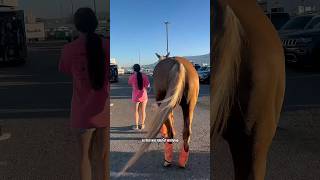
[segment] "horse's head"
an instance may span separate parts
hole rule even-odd
[[[155,53],[159,60],[160,61],[168,58],[170,54],[170,52],[168,52],[167,55],[163,56],[162,56],[157,53]]]

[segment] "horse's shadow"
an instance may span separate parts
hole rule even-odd
[[[166,168],[162,166],[163,160],[163,151],[153,150],[145,153],[137,163],[132,166],[122,177],[116,178],[117,173],[119,172],[133,155],[133,152],[110,152],[110,163],[111,179],[131,179],[135,180],[146,179],[210,179],[210,156],[209,152],[192,152],[191,150],[189,161],[187,167],[184,169],[177,166],[178,151],[174,153],[174,159],[173,166]]]
[[[133,125],[129,125],[131,126],[124,126],[114,127],[110,127],[110,134],[145,134],[148,133],[144,130],[138,130],[136,131],[132,129]],[[114,137],[116,138],[111,138],[111,140],[133,140],[142,139],[140,138],[118,138]]]

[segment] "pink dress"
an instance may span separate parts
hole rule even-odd
[[[109,99],[109,70],[110,60],[109,41],[106,43],[104,40],[104,47],[106,51],[106,64],[107,62],[106,81],[104,87],[100,90],[96,91],[92,89],[89,78],[87,68],[87,64],[85,42],[85,36],[80,36],[78,39],[64,46],[62,54],[59,65],[59,70],[64,73],[71,75],[73,79],[73,93],[71,105],[71,127],[76,128],[90,128],[109,127],[109,114],[110,110]]]
[[[131,85],[133,89],[132,90],[132,102],[143,102],[147,100],[148,100],[147,89],[150,85],[149,81],[148,76],[142,73],[143,83],[143,89],[141,90],[139,90],[138,85],[137,76],[136,72],[129,77],[128,84],[130,84]]]

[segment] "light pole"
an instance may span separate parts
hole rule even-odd
[[[141,65],[141,61],[140,48],[139,51],[139,65]]]
[[[74,5],[73,0],[70,0],[71,4],[72,16],[74,13]]]
[[[93,0],[94,9],[95,13],[97,13],[96,10],[96,2],[97,1]]]
[[[165,22],[164,22],[166,26],[166,41],[167,49],[166,47],[167,55],[169,53],[168,44],[168,26],[169,22],[167,21]]]

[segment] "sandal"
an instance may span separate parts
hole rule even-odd
[[[139,127],[135,125],[132,127],[132,130],[139,130]]]
[[[145,124],[141,124],[141,130],[145,129]]]

